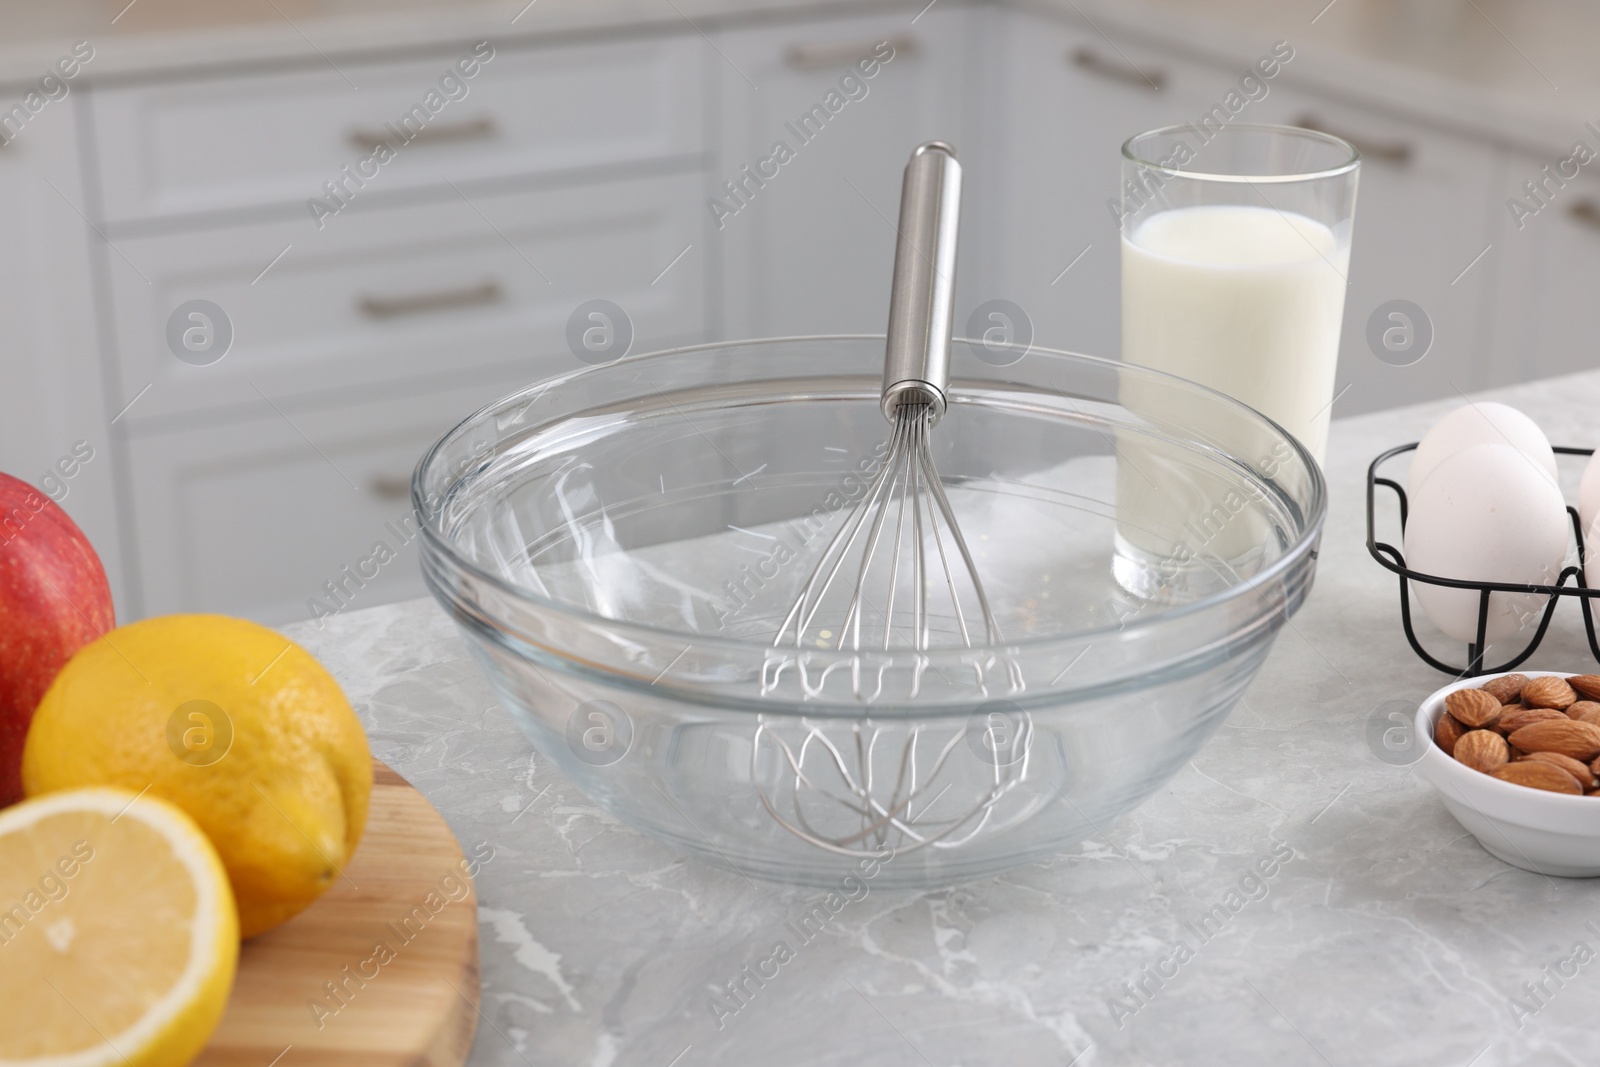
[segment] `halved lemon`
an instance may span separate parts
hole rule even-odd
[[[220,1020],[232,985],[238,958],[238,918],[227,876],[214,848],[194,822],[177,807],[151,797],[113,789],[97,788],[53,793],[0,811],[0,1018],[0,1067],[24,1064],[30,1067],[179,1067],[197,1056]]]

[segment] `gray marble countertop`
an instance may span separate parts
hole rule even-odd
[[[1284,1065],[1573,1065],[1593,1061],[1600,967],[1588,966],[1560,984],[1546,977],[1582,943],[1600,950],[1600,894],[1595,881],[1547,878],[1509,867],[1482,850],[1411,770],[1380,761],[1366,743],[1367,720],[1388,700],[1414,704],[1447,680],[1414,658],[1401,635],[1394,582],[1364,552],[1364,467],[1380,449],[1417,438],[1450,401],[1335,422],[1330,449],[1331,506],[1315,591],[1223,728],[1178,775],[1142,807],[1056,859],[943,891],[893,893],[875,889],[845,909],[736,1014],[714,1013],[709,1000],[748,963],[765,957],[782,926],[821,899],[818,890],[785,890],[686,859],[616,823],[538,756],[504,713],[446,617],[430,600],[391,605],[289,629],[342,681],[368,728],[373,750],[429,796],[468,849],[486,841],[495,853],[478,874],[484,1005],[472,1063],[613,1067],[851,1065],[1279,1064]],[[1539,418],[1556,444],[1594,443],[1600,372],[1494,392]],[[1580,669],[1589,664],[1577,610],[1565,604],[1531,668]],[[1202,938],[1195,924],[1233,892],[1247,898],[1225,925]],[[1240,885],[1265,860],[1272,876]],[[1549,992],[1531,1000],[1524,984],[1541,982]]]

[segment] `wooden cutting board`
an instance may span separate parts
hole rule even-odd
[[[385,765],[374,760],[374,786],[365,836],[343,877],[310,908],[287,923],[243,944],[233,993],[222,1022],[196,1064],[248,1067],[364,1067],[382,1065],[457,1067],[466,1061],[478,1018],[479,985],[476,898],[461,848],[440,815],[409,783]]]

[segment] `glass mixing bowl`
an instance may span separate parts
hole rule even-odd
[[[826,626],[803,648],[772,643],[830,536],[865,492],[890,429],[880,411],[882,337],[819,337],[711,345],[628,358],[544,382],[478,411],[425,454],[412,482],[426,578],[522,729],[589,797],[628,824],[708,861],[783,882],[835,886],[850,878],[921,887],[991,874],[1060,851],[1133,808],[1185,763],[1225,717],[1310,589],[1326,503],[1316,462],[1275,423],[1220,394],[1160,372],[1075,354],[956,343],[948,412],[930,433],[933,456],[995,613],[1002,640],[962,648],[948,606],[928,601],[935,648],[837,649]]]

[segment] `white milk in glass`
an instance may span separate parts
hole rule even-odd
[[[1321,463],[1325,452],[1350,253],[1329,227],[1299,214],[1252,206],[1200,206],[1161,211],[1143,222],[1122,243],[1123,359],[1201,382],[1262,411],[1296,436]]]
[[[1256,206],[1213,205],[1170,209],[1148,217],[1122,239],[1122,352],[1124,360],[1188,378],[1227,394],[1266,414],[1296,436],[1321,463],[1326,445],[1350,250],[1329,227],[1302,215]],[[1119,444],[1119,532],[1146,556],[1167,560],[1184,545],[1213,569],[1245,561],[1265,533],[1233,519],[1232,503],[1216,500],[1217,490],[1183,467],[1182,458],[1129,438]],[[1124,390],[1124,405],[1160,419],[1163,414],[1141,400],[1135,388]],[[1262,440],[1256,463],[1264,471],[1274,462],[1271,441]]]

